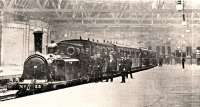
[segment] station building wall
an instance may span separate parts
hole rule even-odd
[[[1,46],[2,44],[1,53],[1,65],[4,66],[22,66],[26,58],[30,55],[35,53],[34,42],[34,37],[33,32],[37,30],[38,32],[39,30],[44,32],[43,35],[43,41],[42,53],[46,53],[46,48],[48,40],[48,28],[46,23],[39,21],[37,21],[33,20],[35,21],[31,21],[24,23],[25,22],[13,23],[7,23],[3,24],[2,29],[2,39]]]

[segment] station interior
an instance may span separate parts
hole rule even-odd
[[[155,51],[163,60],[163,68],[156,71],[152,71],[151,75],[154,75],[159,72],[159,78],[161,78],[164,74],[171,75],[167,70],[162,76],[161,71],[172,67],[171,71],[179,69],[178,70],[182,71],[181,66],[182,57],[186,59],[185,66],[189,73],[194,68],[199,70],[198,65],[200,64],[200,60],[197,60],[197,48],[200,47],[200,1],[196,0],[0,0],[0,79],[8,78],[10,77],[22,75],[24,62],[27,57],[35,53],[34,37],[34,33],[40,31],[42,32],[42,54],[47,54],[47,47],[53,42],[58,42],[63,40],[78,39],[82,38],[83,39],[103,43],[105,42],[140,49],[147,49]],[[182,107],[198,107],[200,104],[200,100],[196,106],[187,105],[185,101]],[[170,107],[170,105],[166,106],[158,105],[158,104],[154,107]],[[181,74],[181,76],[185,77],[191,74]],[[180,105],[183,103],[172,103],[175,105]],[[200,78],[193,80],[197,82],[200,80]],[[147,78],[144,76],[139,76],[140,78]]]
[[[103,40],[137,48],[145,48],[155,50],[164,57],[165,63],[174,64],[181,62],[177,60],[182,56],[180,55],[187,57],[189,63],[196,63],[196,61],[190,61],[189,59],[195,59],[196,47],[200,46],[198,37],[199,33],[199,18],[198,3],[187,0],[184,1],[184,10],[178,10],[178,5],[175,0],[169,0],[165,1],[161,0],[98,0],[52,0],[16,0],[0,1],[1,5],[1,53],[0,57],[1,61],[1,68],[6,70],[7,68],[20,69],[23,63],[28,56],[34,53],[33,32],[37,30],[43,31],[43,53],[45,53],[47,45],[53,40],[55,42],[68,39],[82,38],[87,40],[88,38],[95,41],[103,42]]]

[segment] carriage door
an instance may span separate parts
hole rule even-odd
[[[33,33],[34,35],[34,44],[35,52],[39,52],[42,53],[42,41],[43,37],[42,39],[43,32],[41,31],[37,31]]]

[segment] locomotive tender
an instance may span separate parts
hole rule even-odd
[[[19,91],[18,94],[31,94],[58,88],[59,87],[85,83],[107,79],[114,76],[119,76],[123,72],[132,73],[132,70],[136,70],[144,68],[149,68],[153,67],[157,65],[156,60],[156,53],[151,50],[138,49],[122,46],[118,46],[114,44],[108,43],[101,43],[88,40],[76,39],[66,40],[56,43],[52,46],[48,46],[48,54],[44,55],[39,53],[29,56],[24,63],[24,68],[21,80],[18,84]],[[127,60],[131,61],[131,64],[126,63],[126,59]]]

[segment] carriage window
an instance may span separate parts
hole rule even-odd
[[[126,49],[124,56],[127,57],[128,53],[128,51]]]
[[[104,53],[104,51],[105,51],[103,47],[101,47],[101,49],[102,51],[100,52]]]
[[[133,50],[130,51],[131,57],[135,57],[134,56]]]
[[[60,53],[62,55],[66,54],[65,53],[64,50],[61,50]]]
[[[48,47],[48,53],[55,53],[56,49],[56,47]]]
[[[55,50],[55,53],[56,55],[59,54],[59,48]]]
[[[108,55],[110,51],[110,49],[108,47],[107,50],[106,54]]]
[[[139,55],[139,52],[136,52],[136,56],[138,59]]]
[[[104,46],[104,54],[107,55],[107,50]]]
[[[100,47],[96,45],[95,49],[96,51],[95,55],[96,54],[100,54],[101,48]]]
[[[85,48],[85,54],[89,54],[89,48]]]
[[[97,48],[98,48],[96,44],[95,44],[92,51],[94,56],[94,54],[97,54]]]
[[[121,51],[119,48],[118,51],[119,55]]]
[[[95,46],[91,46],[90,48],[91,50],[90,51],[90,55],[94,55],[95,51]]]
[[[119,50],[119,54],[121,57],[122,53],[122,52],[120,48]]]
[[[63,46],[62,48],[61,46],[58,50],[58,54],[64,55],[65,53]]]
[[[121,48],[121,52],[120,52],[122,56],[124,56],[124,52]]]
[[[130,53],[129,49],[128,51],[127,49],[127,55],[131,54]]]
[[[134,50],[132,51],[133,53],[132,52],[133,57],[136,57],[136,54]]]
[[[81,50],[80,50],[82,54],[84,53],[84,49],[82,47]]]

